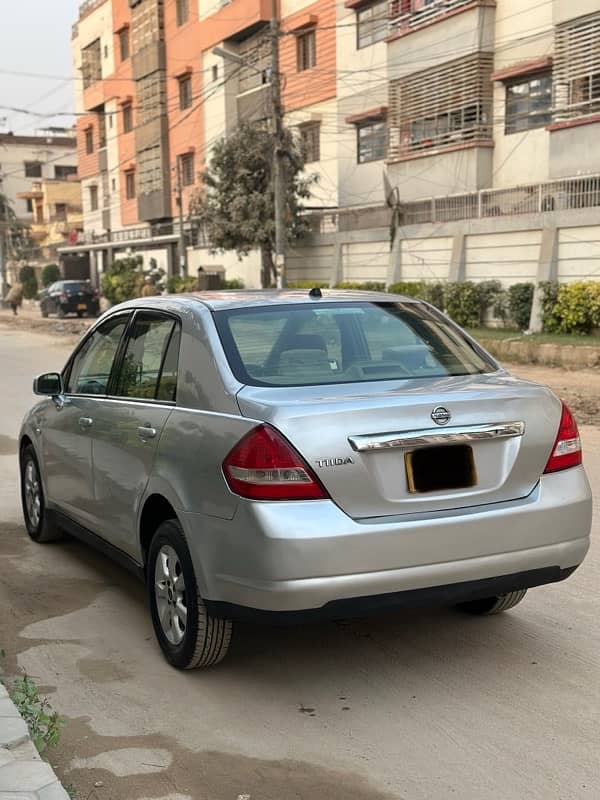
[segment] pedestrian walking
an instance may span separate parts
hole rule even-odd
[[[141,294],[142,297],[147,297],[158,296],[159,292],[151,276],[146,276],[145,279]]]
[[[21,283],[17,283],[10,288],[7,297],[7,301],[11,308],[14,316],[18,316],[18,310],[21,306],[23,301],[23,287]]]

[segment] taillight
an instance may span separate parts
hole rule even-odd
[[[234,446],[223,463],[224,474],[231,491],[243,497],[256,500],[301,500],[324,499],[328,495],[306,462],[287,440],[275,429],[263,423],[252,430]]]
[[[569,408],[563,402],[561,419],[559,429],[552,452],[544,471],[546,473],[554,472],[582,464],[582,449],[577,424]]]

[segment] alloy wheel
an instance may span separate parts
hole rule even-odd
[[[179,645],[185,636],[187,624],[187,610],[186,589],[181,565],[175,549],[169,545],[162,545],[155,562],[154,587],[157,611],[163,633],[169,642],[174,645]]]
[[[33,529],[37,529],[39,525],[41,516],[41,491],[38,471],[35,462],[30,459],[27,463],[25,469],[24,481],[25,501],[26,508],[29,521]]]

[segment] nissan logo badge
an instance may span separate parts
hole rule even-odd
[[[432,420],[437,424],[441,426],[447,425],[451,418],[451,414],[446,408],[441,406],[438,406],[433,409],[431,416]]]

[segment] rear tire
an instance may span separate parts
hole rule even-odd
[[[173,519],[164,522],[158,527],[151,542],[147,566],[147,583],[152,619],[156,637],[165,657],[170,664],[178,669],[187,670],[210,666],[219,663],[226,655],[230,645],[232,633],[232,621],[210,616],[199,592],[191,556],[180,525],[177,520]]]
[[[57,314],[59,318],[64,318],[65,316],[65,311],[62,305],[59,305],[57,310]]]
[[[522,589],[505,594],[482,599],[464,602],[457,605],[457,609],[473,615],[495,615],[511,609],[522,601],[527,593],[527,589]]]
[[[44,318],[48,318],[48,312],[45,308],[41,308],[41,316]]]
[[[23,513],[27,531],[31,539],[37,543],[46,543],[62,538],[62,531],[48,519],[38,461],[33,447],[29,445],[22,451],[21,460],[21,494]]]

